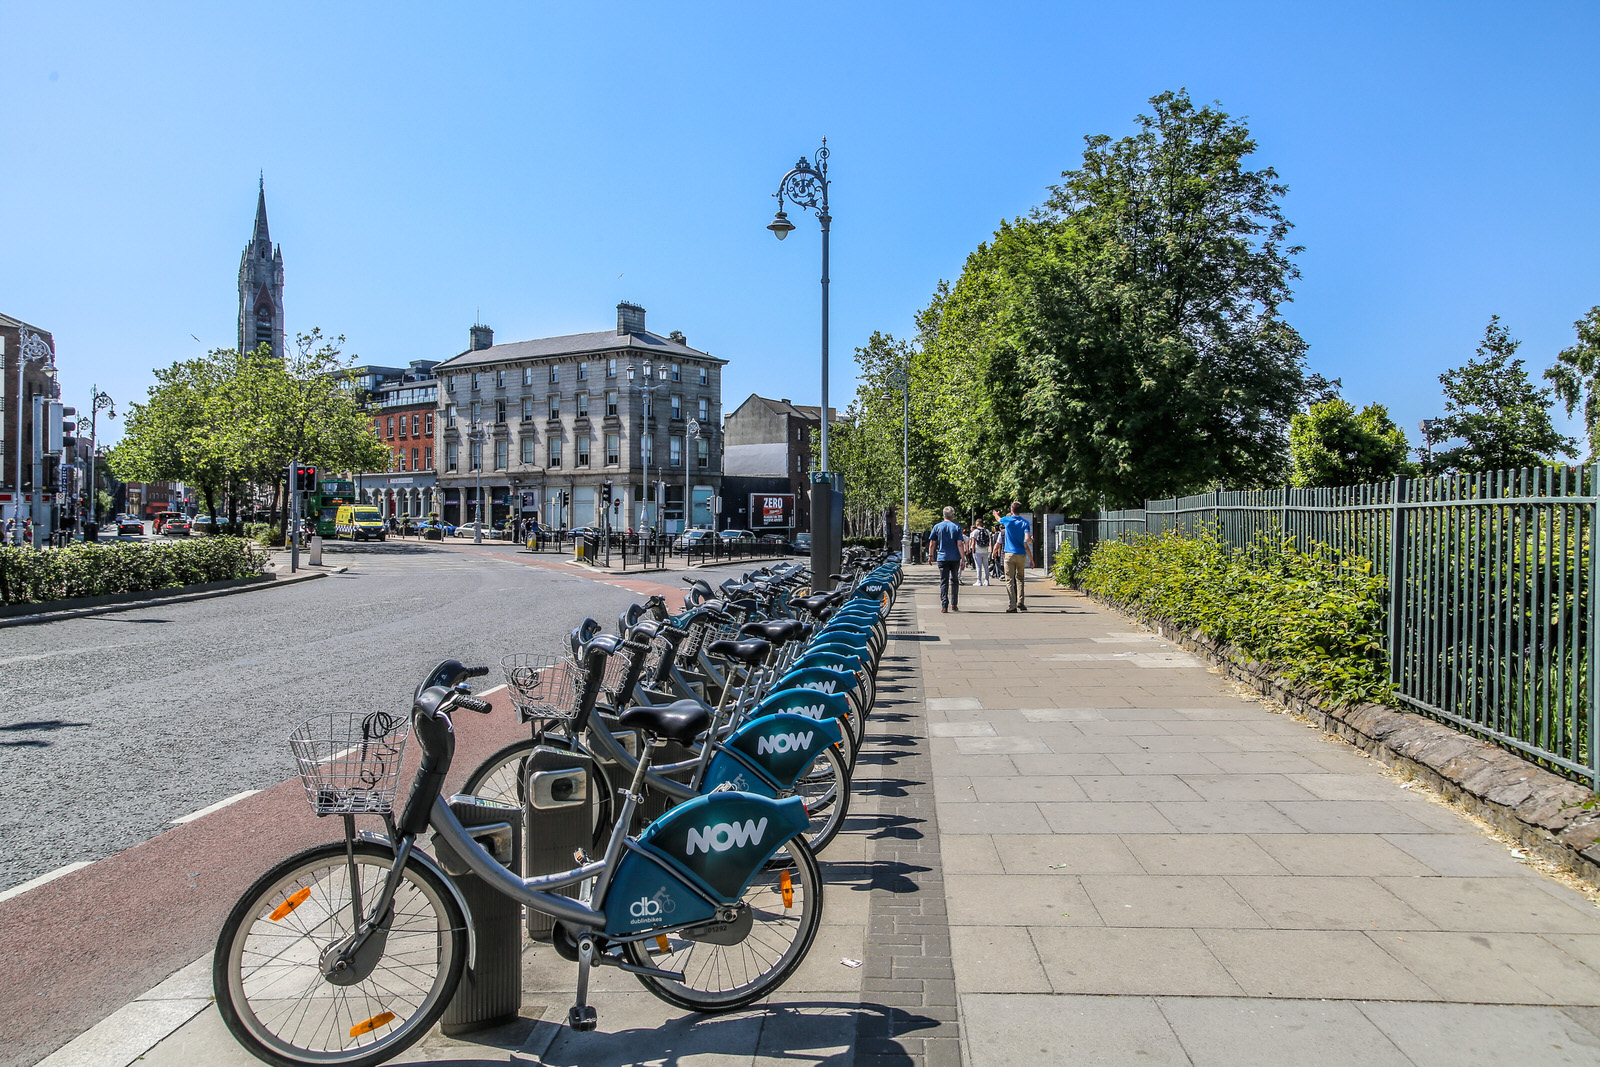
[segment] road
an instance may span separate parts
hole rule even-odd
[[[293,775],[285,737],[316,708],[404,711],[415,684],[435,662],[451,657],[496,668],[484,686],[500,685],[498,662],[508,652],[560,653],[567,632],[587,614],[613,629],[617,614],[642,595],[602,583],[627,579],[568,569],[552,556],[532,557],[505,546],[439,546],[390,542],[330,549],[326,561],[349,569],[321,580],[234,596],[0,630],[0,891],[73,862],[98,860],[168,830],[174,820],[244,791],[269,787]],[[652,580],[679,587],[678,577],[655,575]]]

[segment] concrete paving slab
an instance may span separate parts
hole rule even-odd
[[[1163,998],[1157,1003],[1195,1067],[1280,1067],[1285,1064],[1316,1064],[1320,1067],[1386,1067],[1409,1067],[1411,1062],[1355,1004],[1231,998],[1207,1000]]]
[[[1427,982],[1437,995],[1421,999],[1483,1003],[1564,1004],[1600,1004],[1600,974],[1538,935],[1518,933],[1485,933],[1412,931],[1399,935],[1373,932],[1368,935],[1381,949]]]
[[[1590,1065],[1600,1062],[1600,1038],[1560,1010],[1485,1004],[1469,1005],[1361,1002],[1359,1008],[1416,1067],[1506,1067]]]
[[[1455,877],[1505,877],[1518,867],[1504,846],[1487,837],[1456,835],[1403,833],[1381,835],[1383,840],[1411,856],[1436,874]]]
[[[1197,834],[1263,834],[1304,832],[1300,826],[1267,801],[1227,801],[1214,800],[1200,803],[1157,802],[1154,806],[1178,831]]]
[[[952,927],[999,925],[1022,926],[1065,926],[1102,925],[1101,917],[1075,876],[997,874],[993,875],[949,875],[945,883],[949,921]]]
[[[1025,926],[983,926],[954,926],[951,931],[952,954],[962,991],[968,993],[998,992],[1004,993],[1051,992],[1052,986],[1040,962],[1033,938],[1033,929]]]
[[[1114,775],[1086,775],[1077,777],[1076,782],[1087,800],[1113,802],[1128,801],[1199,801],[1203,798],[1178,775],[1138,774],[1118,774]]]
[[[1060,834],[1140,833],[1157,833],[1172,832],[1175,827],[1151,804],[1139,801],[1042,804],[1037,806],[1048,830]],[[1030,832],[1016,828],[1006,832]]]
[[[1233,876],[1228,879],[1230,886],[1273,927],[1283,929],[1434,930],[1435,924],[1404,903],[1373,879],[1353,876],[1337,877],[1315,877],[1300,875],[1276,876]]]
[[[1485,932],[1512,931],[1566,933],[1594,932],[1596,916],[1564,904],[1519,876],[1500,878],[1408,878],[1386,877],[1378,879],[1379,884],[1433,922],[1440,929]]]
[[[1002,871],[1002,861],[996,849],[993,837],[980,834],[943,834],[940,839],[940,850],[946,874],[992,874]]]
[[[969,804],[952,805],[940,812],[940,829],[945,834],[1041,833],[1049,831],[1050,827],[1037,805],[1024,803],[1004,804],[986,804],[976,802]]]
[[[1169,774],[1176,775],[1221,773],[1221,768],[1211,757],[1228,757],[1234,753],[1214,753],[1206,755],[1185,753],[1157,753],[1143,751],[1135,753],[1113,752],[1109,754],[1110,761],[1124,774]]]
[[[969,994],[961,996],[964,1062],[974,1067],[1015,1067],[1022,1064],[1104,1064],[1137,1063],[1151,1067],[1184,1067],[1191,1063],[1162,1013],[1151,999],[1126,997]]]
[[[1253,842],[1289,873],[1308,876],[1379,875],[1416,876],[1439,873],[1415,858],[1402,848],[1379,836],[1358,834],[1304,834],[1289,835],[1262,835],[1252,838]],[[1403,835],[1410,840],[1417,840],[1416,835]]]
[[[1289,873],[1269,852],[1247,834],[1179,834],[1122,835],[1121,842],[1146,873],[1158,875],[1281,875]]]
[[[972,788],[977,800],[987,803],[1081,802],[1088,798],[1078,779],[1066,776],[1054,776],[1031,778],[1013,776],[1004,778],[986,778],[973,781]]]
[[[1128,927],[1239,928],[1264,927],[1268,925],[1223,878],[1211,876],[1167,876],[1083,875],[1080,880],[1086,893],[1108,926]]]
[[[1384,834],[1429,833],[1436,832],[1426,824],[1384,802],[1327,800],[1323,801],[1278,801],[1273,805],[1308,832],[1327,834],[1354,832]]]
[[[1436,990],[1372,941],[1365,932],[1354,931],[1216,929],[1200,929],[1197,934],[1248,996],[1269,998],[1439,1000]]]
[[[1252,801],[1313,800],[1319,798],[1286,775],[1276,774],[1218,774],[1214,775],[1184,775],[1181,780],[1201,798],[1210,801]]]
[[[1193,930],[1086,927],[1069,929],[1033,928],[1032,933],[1044,971],[1054,992],[1133,995],[1158,995],[1232,996],[1243,992]]]
[[[989,839],[1005,873],[1066,875],[1085,874],[1137,874],[1142,870],[1139,862],[1124,842],[1130,839],[1116,835],[1076,834],[1052,834],[1048,835],[996,835]]]

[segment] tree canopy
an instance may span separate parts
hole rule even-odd
[[[1492,316],[1475,354],[1465,365],[1441,374],[1446,410],[1436,437],[1459,444],[1433,453],[1429,472],[1472,472],[1514,469],[1542,465],[1571,450],[1576,442],[1554,430],[1550,415],[1552,389],[1535,387],[1515,353],[1521,342],[1511,338],[1497,315]]]
[[[1358,412],[1348,401],[1337,397],[1312,404],[1306,412],[1292,416],[1290,426],[1291,484],[1298,487],[1326,487],[1356,485],[1387,480],[1412,472],[1405,433],[1390,419],[1386,406],[1372,402]]]
[[[1556,365],[1545,371],[1545,378],[1550,381],[1556,398],[1563,402],[1569,417],[1581,404],[1589,451],[1588,458],[1591,462],[1600,457],[1600,306],[1592,307],[1584,318],[1574,322],[1578,343],[1558,353]]]

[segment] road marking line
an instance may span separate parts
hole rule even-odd
[[[25,882],[0,893],[0,902],[5,901],[64,876],[89,866],[92,861],[80,861],[74,862]]]
[[[234,803],[256,794],[260,790],[248,790],[229,797],[184,816],[171,820],[174,825],[186,824],[210,814]]]
[[[484,699],[492,696],[504,690],[508,689],[508,685],[503,684],[477,694],[479,699]]]

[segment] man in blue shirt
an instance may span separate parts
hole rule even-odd
[[[1028,555],[1032,540],[1030,521],[1022,515],[1022,504],[1014,500],[1010,506],[1010,514],[1002,518],[997,510],[994,515],[1000,524],[1001,546],[1004,552],[1004,570],[1006,577],[1008,600],[1007,612],[1027,611],[1025,600],[1024,570],[1028,563]]]
[[[930,532],[929,545],[929,558],[935,561],[940,571],[940,597],[942,613],[953,610],[959,612],[958,601],[960,582],[959,576],[965,535],[961,527],[954,521],[955,511],[954,507],[946,506],[943,510],[943,521],[935,525]]]

